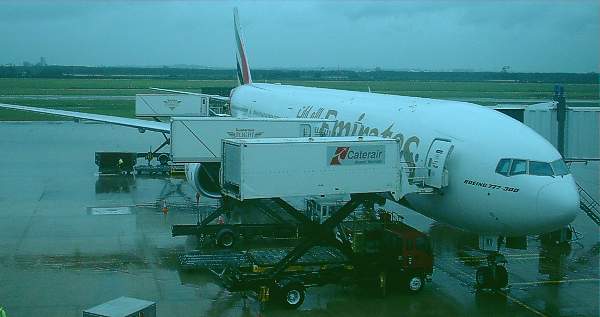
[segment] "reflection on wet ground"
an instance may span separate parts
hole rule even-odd
[[[197,214],[189,207],[195,204],[195,193],[181,178],[117,176],[98,176],[94,162],[94,151],[143,151],[162,142],[162,136],[150,133],[140,134],[135,130],[98,124],[52,123],[2,123],[0,145],[5,151],[0,157],[0,166],[4,166],[0,179],[0,249],[0,305],[6,308],[9,316],[81,316],[81,310],[120,296],[130,296],[156,301],[159,316],[362,316],[432,315],[513,316],[598,316],[599,273],[598,269],[600,246],[597,227],[582,213],[574,222],[577,240],[568,247],[543,245],[537,237],[528,237],[526,249],[506,251],[511,284],[509,290],[494,292],[476,292],[473,287],[475,267],[485,259],[476,249],[477,237],[393,205],[386,206],[403,215],[409,224],[430,234],[436,256],[433,282],[415,297],[397,291],[382,299],[362,287],[331,285],[310,289],[304,304],[299,310],[291,312],[272,305],[260,314],[256,300],[223,289],[211,273],[183,270],[178,264],[178,255],[196,249],[197,241],[192,237],[171,237],[170,228],[172,224],[197,222]],[[577,176],[598,195],[598,166],[573,167]],[[201,199],[200,204],[205,213],[216,207],[215,200]],[[171,207],[165,215],[158,206],[164,199]],[[91,208],[104,208],[110,212],[90,212]]]

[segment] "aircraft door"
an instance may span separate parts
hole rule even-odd
[[[439,189],[448,185],[448,172],[445,167],[447,159],[453,150],[453,146],[450,140],[436,138],[431,144],[426,158],[425,165],[427,176],[425,180],[425,185]]]
[[[201,100],[201,106],[200,113],[202,114],[206,114],[206,116],[209,116],[209,108],[207,104],[207,97],[202,97]]]

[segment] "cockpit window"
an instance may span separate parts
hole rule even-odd
[[[527,165],[528,165],[526,160],[520,160],[514,159],[513,161],[512,159],[512,164],[510,170],[510,175],[512,176],[514,175],[527,174]]]
[[[510,167],[511,159],[501,159],[498,164],[496,168],[496,173],[506,176],[508,176]]]
[[[561,159],[560,159],[550,163],[554,171],[554,175],[561,176],[569,174],[570,172],[567,166],[563,160]]]
[[[550,164],[550,163],[545,162],[531,161],[529,163],[529,174],[531,175],[546,176],[552,176],[555,174],[554,173]]]
[[[502,158],[498,163],[496,169],[496,173],[507,176],[526,174],[538,176],[561,176],[570,174],[569,168],[562,159],[557,160],[550,163],[546,162],[522,160],[520,159],[516,159]]]

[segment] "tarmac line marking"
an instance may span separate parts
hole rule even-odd
[[[546,258],[541,256],[536,256],[526,257],[524,256],[522,257],[508,258],[507,261],[512,262],[541,259]],[[482,258],[476,258],[466,259],[462,258],[464,259],[458,259],[454,260],[454,262],[459,263],[463,263],[473,261],[483,261],[486,259]]]
[[[562,280],[537,281],[528,282],[510,283],[510,285],[516,285],[514,286],[523,285],[528,285],[549,284],[558,284],[576,282],[600,282],[600,278],[584,278],[582,279]]]
[[[533,308],[513,297],[509,295],[499,291],[494,292],[500,294],[504,296],[508,299],[516,303],[522,307],[535,314],[542,317],[548,317],[548,316]],[[474,276],[462,270],[458,269],[456,271],[462,274],[462,275],[470,277],[471,279],[475,277]],[[510,285],[515,285],[511,283]],[[453,276],[448,273],[450,276]],[[457,279],[459,278],[454,277]]]
[[[445,258],[448,259],[448,258],[453,259],[462,260],[466,260],[477,259],[484,260],[488,257],[484,255],[480,255],[482,256],[473,256],[453,257],[439,257],[443,259]],[[530,257],[540,257],[540,255],[535,253],[524,253],[522,254],[515,254],[503,255],[507,258],[511,258]]]
[[[508,299],[515,302],[516,303],[525,308],[531,312],[539,316],[545,317],[549,317],[548,316],[526,304],[511,296],[507,294],[500,292],[495,292],[504,296]]]
[[[127,215],[131,214],[131,210],[130,207],[91,207],[89,211],[91,215],[97,216],[100,215]]]

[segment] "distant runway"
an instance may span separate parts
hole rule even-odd
[[[447,98],[450,100],[469,102],[478,103],[482,102],[489,103],[503,103],[526,104],[531,104],[547,102],[552,100],[546,99],[525,99],[503,98],[472,98],[467,97],[463,98]],[[582,104],[600,105],[600,99],[567,99],[567,104],[577,104],[578,106]]]

